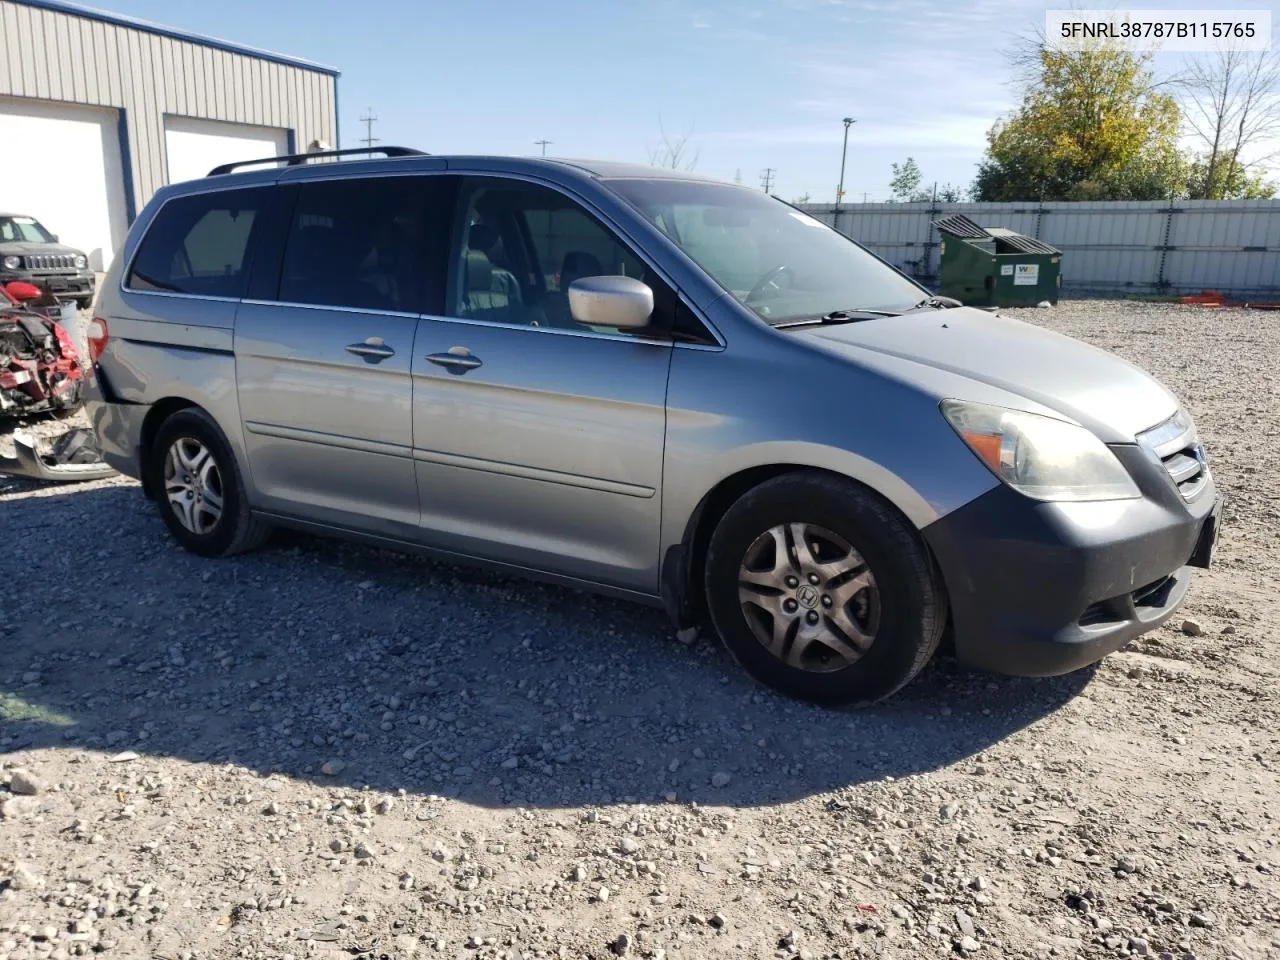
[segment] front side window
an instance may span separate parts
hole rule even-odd
[[[729,184],[656,178],[607,180],[604,185],[621,196],[681,248],[720,285],[763,320],[774,325],[819,317],[834,311],[864,309],[898,312],[910,310],[929,293],[822,222],[759,192]]]
[[[51,243],[55,242],[52,234],[47,230],[36,219],[29,217],[15,216],[13,217],[0,217],[0,242]]]
[[[462,216],[455,256],[455,278],[448,305],[448,315],[513,324],[617,333],[616,328],[587,327],[572,319],[567,292],[574,279],[603,275],[626,275],[650,284],[655,294],[655,328],[662,325],[660,313],[671,308],[662,281],[614,234],[578,204],[554,190],[539,185],[496,179],[476,179],[464,193],[460,206]]]
[[[421,306],[425,260],[423,201],[425,186],[422,178],[383,177],[303,183],[299,188],[284,252],[278,299],[284,302],[370,310],[417,312]]]
[[[268,196],[268,188],[225,191],[174,198],[163,205],[141,243],[126,282],[129,289],[236,298],[243,296],[248,272],[248,249],[254,224],[259,220]]]

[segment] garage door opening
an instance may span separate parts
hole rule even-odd
[[[168,182],[173,183],[205,177],[212,168],[224,163],[285,155],[288,151],[289,132],[282,128],[265,127],[168,115],[164,119]]]
[[[59,241],[85,251],[95,272],[105,271],[128,229],[117,110],[27,99],[0,98],[0,199],[0,210],[32,216],[58,237]]]

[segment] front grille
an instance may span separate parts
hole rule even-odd
[[[1209,482],[1209,472],[1203,448],[1199,442],[1189,415],[1183,410],[1163,423],[1139,435],[1138,441],[1159,459],[1170,479],[1178,489],[1184,499],[1190,501],[1199,495]]]
[[[1203,490],[1208,480],[1208,471],[1202,447],[1197,443],[1193,443],[1161,459],[1168,474],[1186,500],[1192,500]]]
[[[36,271],[48,271],[71,270],[76,269],[74,255],[28,255],[23,258],[25,267],[29,270]]]

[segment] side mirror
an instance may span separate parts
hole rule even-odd
[[[574,320],[585,325],[631,329],[642,328],[648,325],[654,309],[653,289],[637,279],[624,276],[591,276],[572,281],[568,290],[569,308]]]

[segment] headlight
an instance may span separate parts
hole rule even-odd
[[[74,262],[77,269],[84,270],[87,266],[87,258],[83,255],[77,255]]]
[[[1055,419],[985,404],[948,400],[942,402],[942,413],[979,458],[1005,483],[1033,499],[1048,501],[1087,501],[1136,498],[1141,495],[1129,474],[1115,456],[1094,434],[1082,427]]]
[[[11,256],[13,255],[3,257],[3,265],[6,270],[18,270],[21,266],[21,258],[18,256]]]

